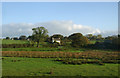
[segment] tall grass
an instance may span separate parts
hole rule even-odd
[[[77,76],[74,78],[79,78],[81,76],[90,76],[94,78],[95,76],[97,76],[95,77],[100,76],[100,78],[103,76],[105,77],[103,78],[109,78],[107,77],[113,78],[110,76],[118,76],[118,71],[119,73],[118,68],[119,64],[107,64],[100,66],[101,65],[91,64],[74,65],[69,65],[61,63],[63,62],[54,61],[53,62],[54,58],[33,58],[11,57],[2,57],[4,58],[2,62],[2,74],[3,78],[4,78],[4,76],[14,77],[17,76],[17,77],[20,76],[24,78],[25,76],[29,76],[28,78],[31,76],[31,78],[34,76],[36,76],[35,78],[37,77],[38,78],[37,76],[41,76],[44,78],[46,76],[59,76],[63,77],[64,76],[66,78],[68,75],[68,77],[73,76]],[[40,78],[42,77],[38,77]]]
[[[2,56],[17,57],[28,57],[43,58],[78,58],[93,59],[98,59],[102,60],[100,59],[111,60],[116,60],[120,59],[120,57],[118,57],[118,54],[120,54],[119,52],[101,52],[93,51],[89,52],[91,51],[81,52],[51,52],[53,51],[49,52],[42,52],[36,51],[38,52],[34,51],[3,51],[2,54]]]

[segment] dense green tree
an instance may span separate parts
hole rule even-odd
[[[39,47],[39,43],[45,41],[45,40],[48,36],[48,32],[47,29],[46,29],[43,27],[39,27],[31,29],[33,30],[33,32],[32,37],[31,37],[34,42],[37,42],[37,47]]]
[[[91,34],[87,34],[86,37],[91,40],[91,39],[93,35]]]
[[[72,40],[77,39],[83,36],[81,33],[74,33],[72,34],[68,37],[71,41]]]
[[[90,40],[95,40],[99,39],[99,40],[103,39],[102,35],[100,34],[96,35],[88,34],[85,36]]]
[[[112,40],[117,38],[119,36],[109,36],[104,38],[107,40]]]
[[[102,39],[102,35],[100,33],[98,36],[97,34],[97,39]]]
[[[70,41],[66,35],[63,39],[65,42],[70,42]]]
[[[120,37],[112,39],[112,45],[115,49],[116,48],[120,50],[119,48],[120,44]]]
[[[118,34],[118,37],[120,37],[120,34]]]
[[[5,38],[9,40],[10,38],[11,37],[7,37]]]
[[[14,37],[13,40],[19,40],[18,37]]]
[[[82,47],[88,44],[88,38],[84,36],[80,33],[75,33],[71,35],[70,34],[69,39],[73,40],[72,41],[72,44],[70,44],[74,47]]]
[[[92,40],[96,40],[97,38],[96,34],[95,36],[94,34],[91,39]]]
[[[19,40],[26,40],[28,38],[24,35],[21,35],[19,38]]]

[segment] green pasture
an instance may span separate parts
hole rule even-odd
[[[35,51],[48,52],[60,52],[58,51],[62,52],[60,51],[65,52],[80,52],[91,51],[104,52],[115,52],[112,50],[104,50],[92,49],[78,48],[80,49],[76,48],[74,48],[70,47],[72,48],[60,47],[56,48],[52,47],[53,48],[47,47],[48,48],[43,47],[37,48],[38,47],[34,47],[30,48],[2,48],[2,51]]]
[[[89,40],[90,44],[95,44],[96,42],[96,40],[90,40],[90,42]]]
[[[97,42],[103,42],[105,40],[89,40],[90,44],[95,44]]]
[[[107,64],[103,65],[89,64],[75,65],[71,65],[63,64],[62,62],[54,61],[52,61],[56,58],[31,58],[15,57],[3,57],[4,59],[2,61],[2,75],[5,76],[118,76],[118,64]]]
[[[60,51],[65,52],[84,52],[86,50],[84,49],[76,49],[70,48],[72,49],[68,48],[70,49],[66,48],[68,49],[64,48],[2,48],[2,51],[38,51],[51,52],[56,52]]]
[[[24,44],[31,43],[29,41],[25,40],[2,40],[2,44]],[[90,40],[91,45],[92,44],[95,44],[96,40]],[[43,45],[41,44],[46,44],[46,42],[43,42],[39,44]],[[67,42],[70,44],[72,42]]]
[[[2,40],[2,44],[26,44],[30,42],[26,40]]]

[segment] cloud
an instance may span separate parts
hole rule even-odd
[[[7,36],[11,37],[23,35],[27,35],[31,34],[32,30],[32,29],[34,26],[34,24],[28,23],[11,23],[9,24],[4,24],[2,27],[2,37],[6,37]]]
[[[77,31],[77,30],[82,32],[84,34],[100,34],[102,32],[98,29],[96,29],[89,26],[80,25],[78,24],[79,25],[75,24],[73,26],[73,30],[76,31]]]
[[[70,34],[78,32],[84,34],[84,35],[87,34],[91,33],[92,34],[105,34],[103,35],[111,33],[115,34],[114,33],[116,32],[103,32],[98,29],[99,28],[94,28],[90,26],[81,25],[79,24],[75,24],[71,21],[61,21],[53,20],[55,21],[42,22],[33,24],[31,23],[16,23],[4,24],[2,27],[2,36],[4,37],[8,36],[11,37],[23,35],[27,35],[27,36],[32,34],[32,28],[37,27],[43,26],[44,27],[47,29],[48,29],[49,35],[57,34],[61,34],[65,36],[69,36]]]
[[[108,36],[118,35],[118,30],[112,30],[110,31],[102,31],[101,33],[103,37]]]
[[[79,25],[81,24],[75,24],[71,21],[51,21],[49,22],[39,23],[35,25],[40,26],[41,25],[47,28],[48,28],[50,34],[54,34],[59,33],[67,36],[73,33],[78,32],[82,33],[83,34],[89,34],[87,33],[96,34],[94,33],[98,34],[102,32],[98,29],[94,28],[93,28],[89,26]]]

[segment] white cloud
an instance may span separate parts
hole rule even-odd
[[[32,31],[31,29],[34,27],[34,24],[24,23],[12,23],[8,24],[4,24],[2,27],[2,36],[4,37],[8,36],[11,37],[23,35],[30,35]],[[31,30],[31,31],[30,32],[30,30]]]
[[[70,32],[72,29],[72,27],[69,26],[68,29]]]
[[[32,34],[32,28],[37,27],[43,26],[44,27],[47,29],[48,29],[49,35],[57,34],[61,34],[65,36],[68,36],[73,33],[78,32],[84,34],[84,35],[87,34],[91,33],[92,34],[103,34],[105,35],[107,33],[107,34],[112,33],[114,34],[116,32],[107,32],[103,32],[96,28],[90,27],[92,26],[88,26],[77,24],[75,24],[71,21],[63,21],[65,20],[61,21],[58,21],[54,20],[56,21],[42,22],[34,24],[30,23],[16,23],[4,24],[2,27],[2,31],[3,29],[2,33],[3,37],[10,36],[10,37],[23,35],[27,35],[27,36]]]
[[[79,25],[81,24],[75,24],[71,21],[48,21],[50,22],[39,23],[36,25],[40,26],[41,25],[47,28],[48,28],[50,34],[61,33],[59,34],[67,35],[67,36],[73,33],[78,32],[82,33],[83,34],[92,33],[93,34],[97,33],[96,34],[102,33],[101,32],[99,29],[93,28],[89,26]]]
[[[104,36],[107,36],[118,35],[118,30],[112,30],[110,31],[103,31],[100,33]]]
[[[79,30],[77,31],[81,31],[81,33],[86,34],[100,34],[102,32],[98,29],[96,29],[89,26],[79,25],[81,24],[76,25],[78,24],[73,24],[73,30],[75,31]]]

